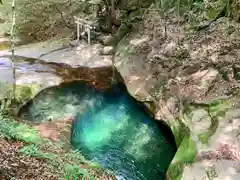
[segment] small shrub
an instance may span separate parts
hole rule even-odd
[[[75,164],[66,164],[64,168],[65,172],[65,179],[70,180],[78,180],[81,176],[82,178],[82,180],[85,180],[83,179],[87,178],[91,180],[94,180],[94,178],[90,176],[87,170],[82,168]]]
[[[0,135],[7,138],[12,139],[23,141],[27,143],[30,143],[37,144],[41,143],[41,139],[36,130],[33,129],[29,126],[25,124],[21,124],[13,120],[12,117],[3,115],[1,111],[0,114]]]

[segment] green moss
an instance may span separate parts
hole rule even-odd
[[[231,100],[216,100],[210,103],[210,111],[213,116],[223,116],[226,112],[227,110],[231,108],[233,103],[232,102]]]
[[[185,137],[182,142],[174,158],[174,161],[179,162],[183,162],[188,164],[193,163],[197,152],[196,142],[191,139],[191,137]]]
[[[208,132],[204,132],[198,135],[198,137],[199,141],[203,144],[208,144],[209,141],[213,133],[211,132],[213,131],[206,131]]]
[[[183,123],[181,119],[176,119],[170,126],[172,131],[174,135],[177,146],[177,147],[181,147],[180,146],[183,140],[187,135],[188,137],[190,133],[190,129]]]
[[[16,88],[15,95],[16,99],[20,102],[24,102],[29,100],[34,97],[40,88],[40,84],[30,84],[28,85],[17,85]],[[12,95],[12,84],[11,84],[7,82],[0,82],[0,99],[7,98],[11,99]]]
[[[118,51],[120,58],[128,58],[136,54],[136,50],[132,47],[127,44],[129,43],[124,42],[118,45]]]
[[[182,116],[182,121],[180,118],[170,125],[174,134],[178,147],[179,147],[177,152],[173,160],[173,162],[170,166],[168,170],[167,175],[168,180],[179,180],[182,178],[182,174],[185,166],[194,162],[197,153],[197,149],[196,142],[194,142],[191,138],[190,134],[190,130],[183,122],[189,123],[186,121],[191,113],[189,110],[197,109],[197,105],[193,107],[185,108],[189,111],[185,111],[183,115]],[[207,131],[201,133],[198,137],[202,144],[207,144],[212,135],[215,133],[218,127],[218,120],[221,116],[225,114],[228,109],[232,106],[232,102],[229,100],[213,100],[211,101],[206,103],[207,110],[209,111],[211,118],[211,124]],[[199,108],[203,108],[203,107],[199,105]]]
[[[167,180],[181,180],[182,175],[183,167],[184,164],[180,162],[172,164],[171,164],[168,171],[167,176]]]
[[[173,162],[170,166],[167,173],[168,179],[169,180],[180,180],[182,176],[184,166],[188,164],[190,164],[194,162],[197,152],[197,148],[196,143],[192,140],[190,136],[186,136],[183,140],[173,160]]]
[[[190,164],[194,162],[197,152],[197,147],[195,141],[191,140],[190,130],[183,122],[187,121],[188,117],[191,113],[188,107],[183,114],[182,117],[180,117],[176,120],[170,126],[173,132],[178,148],[178,149],[177,153],[176,153],[171,165],[169,167],[167,174],[167,179],[170,180],[181,180],[183,169],[186,164]]]
[[[33,84],[29,85],[18,85],[16,89],[16,97],[23,102],[27,101],[34,97],[40,88],[40,85],[38,84]]]
[[[209,111],[211,119],[211,123],[207,131],[200,133],[198,136],[199,139],[202,144],[208,144],[208,143],[210,139],[215,133],[218,127],[219,123],[219,119],[220,117],[225,115],[226,111],[232,106],[232,102],[229,100],[214,100],[210,102],[209,101],[210,108],[209,106]]]
[[[214,116],[211,116],[211,122],[210,126],[207,131],[199,134],[198,137],[201,143],[204,144],[208,144],[209,140],[210,140],[211,136],[213,136],[216,131],[218,127],[219,123],[218,117]]]
[[[167,175],[169,180],[180,180],[182,176],[183,170],[185,165],[192,164],[194,161],[197,153],[197,149],[196,142],[191,139],[190,130],[184,123],[188,123],[189,116],[191,115],[191,110],[193,110],[197,108],[195,105],[194,107],[190,107],[186,108],[181,118],[180,118],[173,123],[171,124],[171,128],[175,137],[176,142],[178,147],[178,150],[173,160],[173,162],[169,167]],[[218,125],[218,118],[224,111],[224,113],[230,108],[232,103],[230,101],[222,100],[216,100],[206,103],[206,107],[209,107],[209,110],[211,114],[212,119],[211,124],[208,130],[209,131],[204,132],[199,135],[199,140],[204,144],[208,143],[210,137],[214,134],[217,129]],[[200,105],[199,108],[203,108]]]

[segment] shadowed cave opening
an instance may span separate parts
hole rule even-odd
[[[86,159],[99,163],[103,167],[115,173],[117,179],[132,180],[164,180],[166,172],[177,150],[175,139],[171,130],[165,122],[154,120],[145,106],[130,95],[124,83],[118,83],[103,91],[96,88],[83,81],[71,81],[73,82],[63,83],[59,86],[51,87],[43,90],[39,93],[30,101],[20,108],[18,116],[28,121],[41,124],[45,121],[59,121],[64,118],[73,117],[71,125],[70,140],[71,145],[82,153]]]

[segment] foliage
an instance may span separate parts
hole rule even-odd
[[[57,165],[60,163],[56,161],[59,159],[57,158],[59,158],[57,154],[42,152],[36,145],[32,144],[22,147],[19,151],[19,152],[26,156],[29,156],[38,158],[50,161],[52,165]],[[68,180],[77,179],[80,177],[82,177],[82,179],[86,178],[86,177],[91,179],[94,180],[94,178],[92,178],[87,170],[83,168],[76,164],[64,163],[62,169],[63,167],[63,173],[64,179],[70,179]],[[77,159],[79,154],[72,153],[69,153],[68,156],[75,156]]]
[[[87,170],[79,167],[78,165],[74,164],[65,164],[64,168],[65,172],[65,179],[70,180],[74,179],[78,179],[80,175],[81,177],[82,175],[82,179],[85,180],[83,179],[87,178],[91,180],[95,180],[96,179],[90,176],[89,178],[89,174]]]
[[[79,0],[64,1],[50,0],[39,1],[35,0],[31,1],[27,0],[17,1],[16,7],[17,19],[17,31],[19,35],[24,35],[25,38],[29,37],[33,39],[42,40],[59,35],[65,32],[69,32],[67,26],[73,27],[70,31],[72,32],[75,28],[73,20],[74,15],[84,18],[95,18],[97,5],[101,6],[103,11],[103,6],[105,5],[111,6],[112,1],[108,0],[107,1],[101,0],[89,0],[85,1]],[[213,0],[208,1],[198,0],[155,0],[155,2],[151,0],[145,1],[139,1],[133,0],[129,1],[121,0],[115,0],[114,8],[117,10],[117,18],[122,22],[133,25],[134,19],[143,16],[147,12],[146,9],[156,10],[165,17],[168,18],[167,12],[174,12],[183,20],[189,21],[193,25],[201,24],[205,21],[213,20],[223,13],[222,16],[230,17],[238,21],[240,17],[240,5],[238,0]],[[4,3],[5,9],[2,11],[10,11],[10,0],[6,0]],[[10,22],[10,12],[5,12],[1,17]],[[123,29],[127,27],[123,25]],[[154,4],[154,7],[149,5]],[[6,28],[7,24],[3,27]]]
[[[26,124],[22,124],[18,123],[12,118],[8,116],[2,114],[2,111],[0,114],[0,136],[8,137],[9,139],[13,139],[23,141],[29,143],[38,144],[42,142],[40,137],[36,131]]]
[[[64,152],[62,151],[63,147],[56,144],[47,139],[42,138],[38,133],[38,132],[28,125],[17,121],[12,117],[8,114],[3,114],[2,108],[0,111],[0,141],[2,137],[3,138],[15,141],[20,141],[24,143],[24,146],[19,149],[19,153],[25,156],[38,158],[44,160],[49,166],[49,170],[53,173],[57,173],[60,177],[64,177],[63,180],[68,179],[70,180],[82,178],[83,179],[90,179],[94,180],[91,174],[90,176],[89,169],[94,175],[94,171],[98,172],[100,170],[102,173],[103,171],[100,167],[96,165],[86,161],[80,153],[75,151],[70,151]],[[80,166],[84,164],[84,168]]]
[[[53,161],[56,160],[56,156],[58,155],[51,153],[43,152],[37,149],[39,148],[34,144],[30,144],[30,145],[23,146],[19,151],[21,153],[26,156],[35,157],[42,159]]]
[[[54,6],[56,3],[56,6],[62,3],[58,1],[44,0],[46,1],[35,1],[37,0],[30,1],[24,0],[26,1],[22,1],[18,2],[17,11],[18,14],[17,25],[18,34],[23,35],[27,33],[34,39],[40,39],[40,41],[43,37],[45,32],[45,36],[49,36],[52,37],[50,33],[54,33],[53,32],[47,32],[48,28],[51,31],[59,20],[58,14]]]
[[[83,180],[87,178],[87,179],[92,180],[96,180],[89,173],[87,169],[81,167],[77,164],[73,162],[80,158],[81,154],[73,152],[72,152],[65,154],[58,155],[51,152],[43,152],[39,147],[34,144],[30,144],[30,145],[23,146],[18,152],[26,156],[34,157],[45,160],[45,161],[49,162],[50,166],[49,167],[53,172],[56,167],[60,168],[60,170],[59,174],[62,174],[64,180],[70,180],[79,179],[81,176]],[[66,163],[64,159],[68,160]],[[71,159],[74,157],[76,159]],[[64,161],[63,162],[63,163],[60,162]]]
[[[79,177],[82,177],[83,180],[86,178],[93,180],[95,179],[89,174],[88,170],[85,169],[74,163],[63,163],[62,165],[58,162],[59,158],[60,157],[56,154],[51,153],[43,152],[35,145],[34,144],[30,144],[30,145],[23,146],[18,152],[26,156],[39,158],[49,162],[53,167],[48,167],[51,168],[52,168],[54,172],[54,167],[57,166],[59,167],[60,166],[58,165],[63,166],[59,168],[63,171],[61,172],[60,172],[64,178],[62,179],[67,180],[65,179],[70,180],[79,179]],[[71,152],[71,156],[73,156],[76,154],[72,153]],[[69,161],[71,161],[70,158]]]
[[[31,84],[33,85],[18,85],[16,86],[15,97],[17,102],[21,103],[25,102],[29,100],[35,95],[37,90],[39,87],[39,85]],[[8,83],[0,82],[0,100],[3,99],[11,99],[12,95],[12,88],[10,83]]]
[[[68,12],[64,17],[67,22],[73,21],[72,14],[70,13],[79,12],[79,6],[73,3],[69,7],[68,1],[46,0],[42,1],[32,0],[33,1],[25,0],[16,1],[16,32],[19,36],[24,38],[25,41],[32,40],[44,40],[48,38],[54,37],[57,33],[61,33],[66,31],[65,27],[65,22],[62,18],[60,12]],[[0,8],[0,18],[4,19],[5,23],[4,28],[10,24],[11,24],[11,0],[6,0],[4,3],[4,8]],[[4,31],[9,31],[11,27],[7,27],[9,28]]]
[[[155,8],[163,15],[167,16],[168,19],[170,12],[172,15],[173,11],[178,17],[178,21],[181,22],[186,21],[190,23],[191,27],[199,26],[199,25],[203,24],[207,21],[212,21],[217,19],[221,17],[228,17],[238,21],[240,20],[240,5],[238,0],[212,0],[208,1],[198,0],[169,0],[171,1],[163,0],[156,0],[155,3]]]

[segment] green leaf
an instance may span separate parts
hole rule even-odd
[[[21,153],[27,156],[32,156],[36,155],[38,150],[37,151],[37,147],[33,144],[30,144],[32,145],[22,147],[19,151]]]
[[[4,1],[0,0],[0,3],[3,4],[3,2]]]

